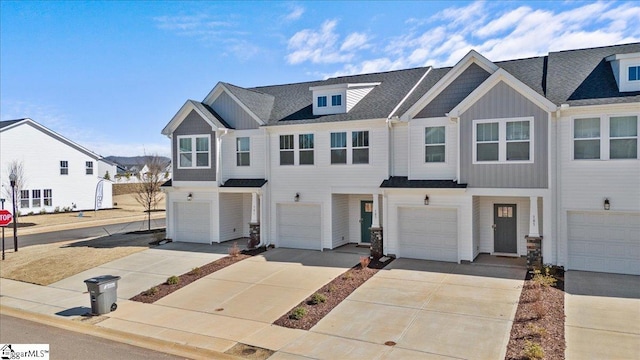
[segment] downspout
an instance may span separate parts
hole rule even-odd
[[[270,171],[271,167],[270,160],[270,139],[268,131],[266,127],[262,127],[264,139],[264,151],[265,157],[264,162],[265,166],[264,173],[267,183],[263,185],[262,196],[259,197],[260,201],[260,242],[257,247],[267,247],[271,244],[270,239],[270,234],[263,236],[269,232],[264,231],[266,223],[270,221],[270,217],[268,216],[266,208],[270,205],[268,198],[269,192],[269,185],[268,181],[270,176]],[[265,228],[269,229],[270,225]]]
[[[223,161],[222,160],[222,137],[228,134],[229,129],[225,128],[223,129],[218,129],[219,131],[215,134],[218,139],[216,146],[216,150],[217,154],[216,156],[217,180],[217,184],[219,188],[222,184],[222,177],[223,173],[222,168]],[[222,133],[219,132],[222,130]]]

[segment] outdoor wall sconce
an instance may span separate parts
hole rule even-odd
[[[189,193],[187,197],[187,200],[190,201],[191,201],[193,197],[192,193]]]
[[[424,205],[429,205],[429,196],[427,195],[425,195],[424,201]]]
[[[604,210],[610,210],[610,202],[608,198],[607,197],[604,201]]]
[[[294,200],[295,202],[299,202],[300,198],[300,194],[298,193],[296,193],[295,197],[294,195]]]

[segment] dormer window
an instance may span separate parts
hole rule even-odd
[[[317,103],[317,107],[326,107],[327,105],[327,96],[320,96],[316,99],[318,99]]]
[[[343,83],[310,87],[309,90],[312,91],[313,107],[313,115],[317,116],[348,113],[361,100],[380,83],[376,82],[374,83]]]
[[[332,95],[332,106],[341,106],[342,104],[342,95]]]
[[[636,81],[640,80],[640,66],[630,66],[628,69],[628,80],[631,81]]]

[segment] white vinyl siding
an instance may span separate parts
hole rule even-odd
[[[178,136],[178,155],[179,159],[178,168],[181,169],[210,168],[210,135],[193,135],[189,136]]]
[[[501,119],[473,120],[473,164],[518,163],[529,163],[533,162],[533,146],[534,142],[533,137],[533,118],[528,118]]]

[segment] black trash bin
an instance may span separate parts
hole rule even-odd
[[[117,282],[120,278],[119,276],[107,275],[103,275],[84,280],[90,295],[91,305],[91,312],[97,315],[106,314],[117,309]]]

